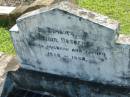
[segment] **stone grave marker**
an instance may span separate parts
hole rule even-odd
[[[30,12],[22,16],[17,20],[17,24],[10,30],[11,34],[17,54],[21,63],[21,67],[30,70],[32,70],[52,74],[74,78],[86,81],[100,82],[105,84],[109,84],[121,86],[130,86],[130,46],[126,44],[116,44],[116,40],[118,36],[119,25],[118,22],[111,20],[107,17],[95,13],[87,10],[78,8],[74,6],[67,2],[62,2],[57,4],[50,7],[38,9],[38,10]]]

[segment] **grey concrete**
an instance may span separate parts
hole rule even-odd
[[[34,71],[28,70],[22,68],[15,72],[10,72],[8,76],[12,81],[12,86],[13,84],[16,89],[20,88],[28,90],[35,91],[42,93],[47,92],[55,96],[56,97],[130,97],[129,90],[125,88],[119,87],[106,86],[106,85],[94,83],[81,81],[76,79],[65,77],[54,75],[43,73],[38,72]],[[5,92],[6,91],[9,89],[5,88]],[[4,97],[3,95],[2,97]],[[13,90],[12,91],[13,93]]]
[[[81,80],[88,81],[99,82],[105,84],[111,84],[121,86],[130,86],[130,46],[126,44],[118,44],[115,42],[118,36],[118,31],[119,27],[118,22],[109,19],[108,17],[97,14],[93,12],[75,7],[69,3],[63,2],[50,7],[39,9],[26,14],[20,17],[17,21],[17,26],[14,26],[18,29],[13,28],[10,30],[11,34],[18,57],[22,67],[27,69],[32,70],[69,77],[76,78]]]

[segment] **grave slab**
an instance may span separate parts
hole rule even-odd
[[[51,74],[29,70],[21,68],[15,72],[9,72],[4,86],[3,92],[1,97],[129,97],[130,95],[130,93],[129,88],[113,86],[100,84],[95,83],[91,82],[82,81],[77,79],[67,77],[59,76]]]
[[[22,68],[30,70],[63,76],[77,78],[81,80],[88,81],[99,82],[105,84],[109,84],[121,86],[125,86],[130,87],[130,45],[115,43],[118,37],[119,23],[116,21],[112,20],[107,17],[90,11],[85,9],[78,8],[67,2],[62,2],[57,4],[50,7],[43,8],[27,13],[20,17],[17,21],[17,26],[15,31],[14,28],[10,29],[13,42]]]
[[[15,7],[1,6],[0,7],[0,25],[5,26],[6,25],[10,22],[10,18],[9,14],[15,9]]]
[[[3,6],[0,6],[0,15],[9,15],[16,7]]]

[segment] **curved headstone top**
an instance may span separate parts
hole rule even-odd
[[[117,34],[118,28],[118,22],[111,20],[107,17],[103,16],[87,10],[78,8],[66,2],[62,2],[47,8],[42,8],[28,13],[20,17],[17,21],[18,31],[11,29],[11,34],[17,54],[23,68],[31,70],[64,76],[70,77],[77,78],[81,80],[98,82],[117,85],[130,86],[130,77],[129,79],[130,71],[130,45],[116,44],[115,42]]]

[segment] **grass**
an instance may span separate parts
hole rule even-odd
[[[130,0],[76,0],[78,5],[80,6],[88,9],[102,14],[110,17],[111,18],[116,20],[120,22],[121,26],[120,25],[121,30],[120,28],[120,33],[127,34],[125,35],[130,35]],[[15,54],[15,53],[12,42],[10,38],[10,34],[9,33],[6,29],[2,28],[0,28],[0,51],[5,52],[9,54]]]
[[[0,52],[4,52],[8,54],[15,54],[15,53],[12,41],[11,40],[9,31],[4,28],[0,28]]]
[[[111,18],[116,20],[120,22],[121,26],[120,24],[120,33],[128,35],[130,35],[130,0],[76,0],[79,6],[80,5],[82,7],[86,8],[93,11],[97,12],[110,17]]]

